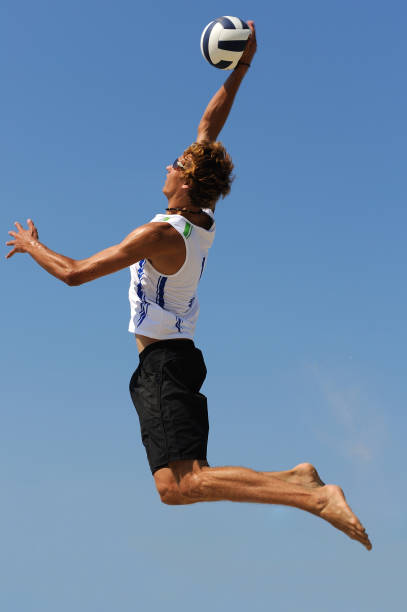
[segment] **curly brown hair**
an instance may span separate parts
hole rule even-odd
[[[232,182],[234,178],[232,175],[233,167],[232,161],[221,142],[195,142],[186,149],[183,154],[185,161],[185,171],[186,183],[190,188],[189,192],[192,204],[202,207],[214,208],[216,203],[220,196],[225,197],[230,191]]]

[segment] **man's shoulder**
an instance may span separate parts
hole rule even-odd
[[[155,220],[148,223],[144,226],[151,240],[157,243],[177,246],[183,240],[180,232],[180,228],[175,227],[171,222],[170,224],[165,216],[160,220]]]

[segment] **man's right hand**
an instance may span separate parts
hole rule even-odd
[[[252,32],[248,39],[245,49],[239,61],[239,62],[246,63],[250,64],[257,50],[257,45],[255,25],[254,21],[249,20],[251,21],[247,21],[247,24],[250,28]]]
[[[245,49],[236,67],[231,73],[225,82],[215,94],[210,101],[200,121],[198,128],[197,142],[215,142],[225,123],[229,115],[234,100],[243,78],[249,68],[246,64],[250,64],[256,52],[257,48],[255,25],[253,21],[248,21],[247,23],[251,30]]]

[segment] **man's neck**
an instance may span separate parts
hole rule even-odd
[[[177,214],[184,216],[189,221],[196,225],[208,230],[212,226],[213,222],[212,218],[205,213],[203,213],[201,208],[192,204],[188,196],[187,198],[182,197],[180,198],[175,196],[168,199],[168,203],[166,213],[170,215]]]
[[[199,210],[199,207],[194,206],[191,202],[189,196],[186,192],[178,193],[173,195],[168,198],[168,203],[167,207],[171,209],[172,208],[176,208],[181,209],[179,208],[195,209]]]

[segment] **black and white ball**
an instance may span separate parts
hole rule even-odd
[[[231,70],[235,68],[245,48],[248,38],[251,33],[249,26],[242,20],[236,17],[230,16],[225,16],[214,20],[207,25],[204,29],[201,36],[201,51],[204,57],[211,65],[223,70]]]

